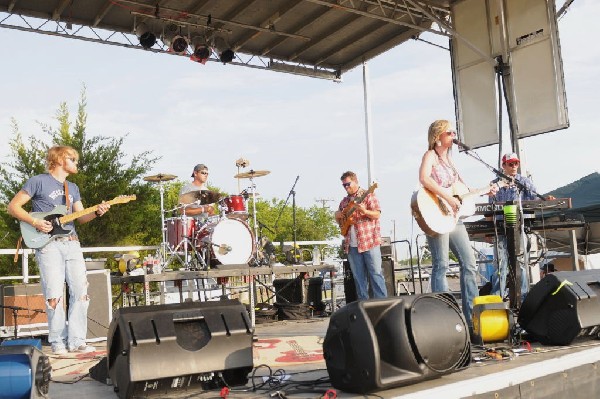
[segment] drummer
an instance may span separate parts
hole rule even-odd
[[[185,194],[190,192],[204,190],[208,190],[207,182],[209,173],[207,165],[201,164],[197,164],[194,168],[191,177],[194,177],[193,181],[184,185],[179,192],[180,197]],[[213,204],[206,204],[202,205],[196,204],[189,204],[181,210],[181,214],[185,209],[185,214],[189,216],[211,216],[215,214],[215,209]]]

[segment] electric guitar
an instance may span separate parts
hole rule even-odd
[[[353,214],[356,209],[357,209],[357,205],[361,203],[364,199],[378,187],[378,183],[374,183],[356,200],[350,201],[342,211],[342,217],[339,223],[342,235],[345,236],[348,232],[350,228],[354,223]]]
[[[80,217],[97,211],[98,205],[93,206],[67,215],[67,210],[65,205],[59,205],[49,212],[32,212],[31,215],[37,219],[43,219],[52,223],[53,228],[49,233],[45,233],[38,230],[30,224],[23,221],[20,222],[20,228],[24,243],[30,248],[35,249],[43,247],[50,241],[56,237],[61,237],[68,236],[72,230],[63,225]],[[110,205],[126,203],[136,199],[136,195],[130,195],[128,196],[119,196],[107,202]]]
[[[447,233],[453,230],[459,220],[475,214],[476,209],[475,198],[490,191],[490,185],[471,191],[462,182],[458,181],[445,190],[453,196],[459,199],[461,205],[456,214],[445,200],[429,190],[423,187],[413,193],[411,200],[411,208],[413,216],[422,230],[428,235],[433,236]],[[501,187],[507,184],[500,180],[498,183],[493,183]]]

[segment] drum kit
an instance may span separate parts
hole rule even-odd
[[[187,270],[207,270],[210,266],[225,265],[261,264],[263,258],[257,249],[263,245],[255,240],[258,235],[257,217],[253,217],[254,223],[253,230],[248,224],[249,214],[247,210],[247,202],[252,199],[253,215],[256,215],[256,186],[253,178],[269,175],[270,171],[262,170],[252,170],[238,174],[233,177],[238,179],[238,187],[240,179],[249,179],[251,184],[239,194],[227,196],[215,191],[199,190],[179,195],[177,207],[165,211],[164,204],[164,183],[177,177],[170,174],[160,174],[144,177],[145,181],[158,183],[160,195],[161,223],[162,239],[160,253],[164,270],[177,261]],[[217,205],[218,213],[213,216],[202,215],[198,216],[187,215],[187,208],[203,205]],[[164,217],[170,213],[178,216]]]

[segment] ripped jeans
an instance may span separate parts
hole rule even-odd
[[[87,313],[89,305],[89,300],[87,292],[88,283],[84,258],[79,241],[63,241],[59,239],[51,241],[42,248],[36,250],[36,258],[39,268],[42,288],[46,302],[46,308],[49,330],[48,342],[55,348],[67,347],[69,349],[74,349],[86,343],[87,325]],[[64,307],[64,284],[66,280],[69,290],[69,310],[67,323]],[[49,302],[54,298],[56,303],[54,307]]]

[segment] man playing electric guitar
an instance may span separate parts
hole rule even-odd
[[[67,352],[92,352],[96,348],[86,345],[87,323],[87,314],[89,303],[87,288],[88,284],[84,257],[72,222],[65,224],[65,229],[71,231],[70,235],[54,238],[41,248],[36,249],[35,254],[39,269],[42,287],[45,297],[49,331],[48,339],[54,354],[63,354]],[[30,178],[10,202],[7,210],[12,216],[44,233],[49,233],[56,227],[49,221],[33,217],[22,207],[31,200],[33,212],[50,212],[57,206],[66,206],[67,212],[78,212],[84,210],[78,186],[66,180],[69,174],[74,174],[78,172],[77,166],[80,154],[70,146],[54,146],[48,150],[46,161],[48,172]],[[96,212],[78,217],[79,223],[85,223],[103,215],[111,206],[107,203],[98,204]],[[68,320],[67,326],[63,303],[64,282],[68,283],[70,298]]]
[[[342,185],[346,191],[347,195],[339,204],[339,208],[334,216],[344,231],[344,226],[350,225],[345,236],[344,249],[347,254],[353,276],[358,300],[369,298],[368,284],[372,287],[373,298],[383,298],[387,296],[386,286],[382,271],[380,221],[380,204],[374,193],[366,191],[360,188],[356,174],[348,170],[341,177]]]

